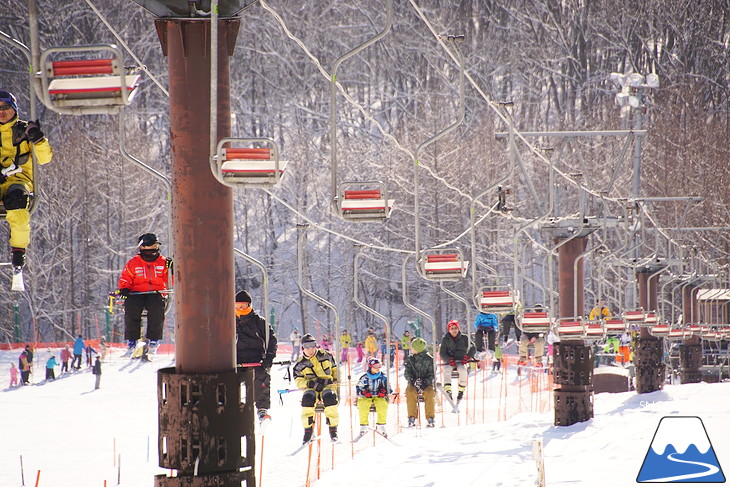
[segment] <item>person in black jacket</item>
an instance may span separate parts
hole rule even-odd
[[[462,400],[467,383],[467,378],[468,374],[466,365],[472,358],[469,354],[469,339],[466,335],[461,333],[458,320],[450,320],[447,326],[448,331],[444,336],[440,345],[439,353],[443,361],[448,365],[443,368],[443,377],[444,389],[451,398],[452,396],[451,374],[454,369],[458,372],[458,391],[457,402]]]
[[[97,355],[94,364],[92,368],[92,372],[95,377],[95,390],[100,388],[100,383],[102,371],[100,356]]]
[[[255,402],[259,419],[263,420],[269,418],[268,411],[270,407],[270,370],[277,352],[277,339],[272,328],[267,324],[265,319],[256,314],[251,305],[251,296],[245,291],[241,291],[236,294],[235,312],[236,316],[236,352],[238,365],[253,367],[254,375]]]

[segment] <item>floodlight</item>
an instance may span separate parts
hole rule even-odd
[[[614,72],[609,75],[609,80],[613,83],[618,87],[622,87],[625,83],[626,79],[626,75],[616,72]]]
[[[628,85],[636,88],[641,87],[644,83],[644,77],[640,74],[636,73],[632,73],[628,78]]]
[[[631,107],[635,108],[639,108],[641,105],[641,100],[638,96],[630,95],[628,98],[628,103]]]
[[[659,86],[659,77],[655,74],[651,74],[647,75],[646,80],[647,85],[651,88],[658,88]]]
[[[628,95],[625,93],[617,93],[615,96],[615,100],[617,104],[621,107],[627,106],[628,104]]]

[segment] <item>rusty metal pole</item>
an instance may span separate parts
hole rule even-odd
[[[591,347],[585,345],[584,340],[569,340],[558,342],[554,348],[554,398],[555,412],[554,425],[559,426],[567,426],[593,418],[593,386],[592,382],[594,361]],[[583,274],[584,270],[582,258],[577,264],[577,271],[574,275],[574,264],[587,247],[587,237],[577,237],[567,241],[558,248],[558,263],[559,317],[572,317],[575,309],[584,310]],[[576,275],[579,282],[573,281]],[[577,303],[573,302],[576,295]]]
[[[651,335],[647,327],[641,327],[639,336],[634,345],[634,361],[636,369],[636,393],[647,393],[657,391],[663,388],[665,368],[663,361],[663,340]],[[639,306],[648,311],[655,311],[657,307],[658,285],[659,275],[647,269],[636,273],[639,297]]]
[[[209,373],[235,370],[233,219],[232,191],[218,182],[211,173],[209,148],[210,104],[210,23],[203,20],[179,19],[158,19],[155,23],[169,66],[170,105],[173,187],[173,233],[176,248],[175,263],[177,269],[175,287],[176,365],[178,372]],[[230,135],[229,57],[232,53],[229,45],[235,43],[239,20],[220,21],[219,41],[218,104],[218,134],[222,137]]]
[[[209,486],[239,487],[245,479],[247,485],[254,485],[255,444],[253,432],[253,392],[251,371],[236,370],[235,349],[233,216],[232,191],[214,179],[210,166],[211,80],[217,83],[217,133],[221,138],[230,135],[230,111],[229,58],[232,54],[240,22],[236,17],[218,20],[218,72],[211,76],[211,21],[204,18],[157,18],[155,24],[169,67],[170,107],[173,186],[173,234],[175,241],[175,306],[176,367],[158,370],[158,394],[159,416],[158,452],[160,467],[178,471],[175,477],[155,475],[155,487]],[[245,436],[245,447],[242,457],[242,440]]]
[[[702,363],[702,348],[700,339],[697,335],[683,340],[680,346],[680,380],[682,384],[689,383],[699,383],[702,379],[701,369]],[[682,298],[683,320],[685,325],[696,323],[699,317],[699,307],[697,299],[698,288],[691,285],[682,288]]]

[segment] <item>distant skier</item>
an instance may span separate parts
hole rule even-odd
[[[32,371],[32,367],[33,353],[28,344],[25,348],[21,353],[19,357],[19,367],[21,378],[21,384],[26,385],[30,383],[30,375]]]
[[[9,369],[10,375],[10,381],[9,386],[10,388],[14,387],[18,385],[18,381],[19,371],[14,362],[11,362],[10,371]]]
[[[82,356],[86,348],[82,335],[78,335],[74,342],[73,349],[73,360],[71,364],[71,368],[76,370],[80,370],[82,361]]]
[[[97,354],[94,364],[92,368],[92,372],[95,377],[95,390],[100,388],[100,383],[102,371],[102,367],[100,358]]]
[[[60,354],[61,366],[61,374],[69,371],[69,362],[72,358],[72,354],[68,345],[65,345]]]
[[[405,361],[404,376],[408,384],[405,390],[408,414],[408,427],[415,426],[418,409],[418,396],[422,394],[425,405],[425,414],[427,422],[427,427],[435,427],[435,420],[434,359],[426,350],[427,342],[420,337],[414,339],[411,343],[412,352]]]
[[[385,429],[388,407],[388,397],[390,393],[387,376],[381,372],[381,362],[376,358],[372,357],[367,360],[367,370],[359,379],[356,385],[357,403],[359,413],[360,429],[360,435],[366,434],[368,428],[370,407],[374,405],[377,413],[376,431],[387,438],[387,434]]]
[[[312,440],[314,428],[315,405],[319,400],[323,404],[325,416],[329,425],[330,437],[335,443],[338,439],[337,427],[339,422],[338,401],[336,392],[339,379],[336,361],[330,353],[322,349],[318,349],[316,339],[310,334],[305,334],[302,338],[302,355],[295,365],[293,374],[297,388],[304,390],[301,403],[302,407],[302,420],[304,428],[303,442],[306,443]]]
[[[352,343],[352,339],[347,330],[343,330],[340,339],[341,353],[340,358],[340,362],[343,363],[347,362],[349,355],[349,349]]]
[[[543,357],[545,349],[545,337],[543,333],[529,333],[522,333],[519,344],[519,352],[518,365],[526,365],[528,357],[529,347],[534,346],[534,365],[540,368],[543,364]],[[543,308],[541,304],[536,304],[533,309],[536,312],[543,312]]]
[[[255,403],[259,420],[269,419],[268,410],[270,406],[270,384],[271,380],[270,371],[277,352],[277,339],[271,326],[267,324],[266,320],[258,315],[251,306],[251,297],[248,292],[242,290],[235,295],[236,333],[236,356],[237,364],[260,364],[253,367],[254,377]]]
[[[439,353],[444,362],[449,365],[443,368],[443,380],[444,388],[449,397],[453,399],[452,393],[451,374],[454,369],[458,374],[458,389],[457,402],[462,400],[467,383],[467,378],[468,374],[466,364],[472,359],[469,355],[469,339],[466,335],[461,333],[458,320],[450,320],[447,326],[447,332],[441,341]]]
[[[294,327],[290,335],[290,340],[292,347],[292,351],[290,359],[291,363],[299,359],[300,355],[301,347],[301,336],[297,327]]]
[[[143,311],[147,309],[147,326],[146,337],[149,343],[149,352],[155,354],[163,334],[163,328],[165,317],[165,298],[161,292],[167,290],[168,278],[172,271],[173,260],[160,254],[160,243],[155,234],[147,233],[140,236],[137,245],[139,250],[137,255],[128,261],[122,271],[115,294],[125,299],[125,338],[128,348],[124,356],[130,356],[134,351],[141,336],[142,318]]]
[[[46,380],[55,380],[55,367],[58,365],[56,359],[54,355],[52,355],[48,360],[46,363],[46,377],[45,375]]]

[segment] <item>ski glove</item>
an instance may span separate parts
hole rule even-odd
[[[456,364],[455,360],[454,358],[450,358],[448,363],[449,363],[450,366],[455,366]]]
[[[422,391],[423,387],[423,382],[421,378],[418,378],[414,380],[413,385],[417,390],[420,393]]]
[[[386,390],[383,388],[379,388],[377,396],[380,398],[384,398],[386,395]]]
[[[41,126],[39,120],[28,122],[25,130],[25,134],[31,142],[36,143],[40,141],[44,138],[44,134],[41,130]]]
[[[465,365],[466,364],[470,361],[470,357],[468,355],[464,355],[462,359],[461,363]]]
[[[326,380],[323,378],[318,378],[315,383],[314,388],[315,392],[322,392],[326,385]]]
[[[119,290],[118,291],[118,295],[122,296],[124,298],[128,297],[130,295],[131,291],[129,288],[123,288]]]
[[[372,394],[368,387],[362,390],[362,392],[363,396],[367,398],[372,398]]]

